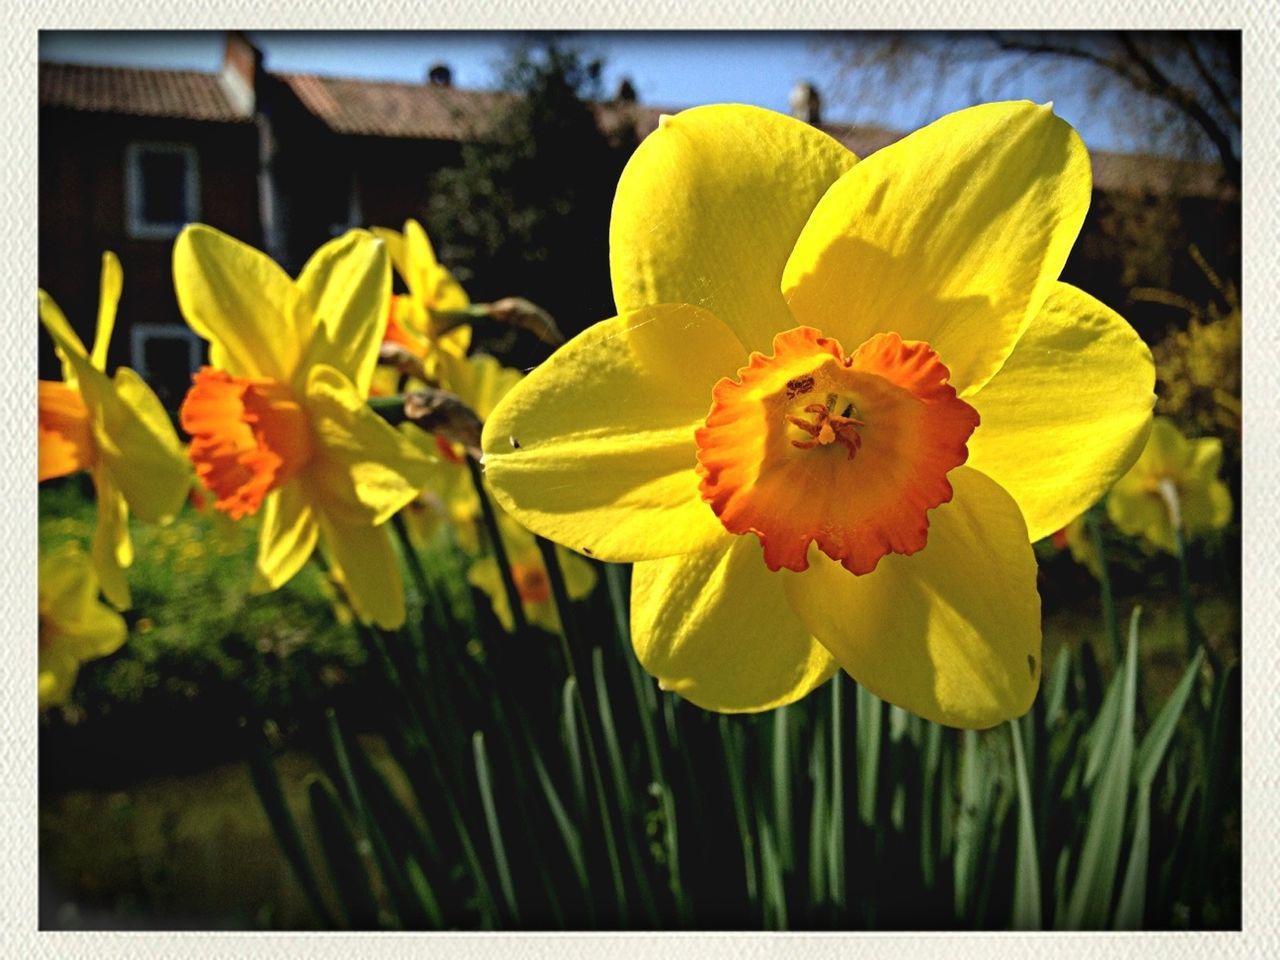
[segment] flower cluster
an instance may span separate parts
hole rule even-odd
[[[257,590],[279,588],[320,548],[359,619],[392,630],[406,621],[405,597],[387,521],[402,511],[420,541],[444,518],[472,560],[468,581],[491,595],[496,616],[511,630],[516,595],[533,624],[560,628],[535,533],[555,541],[570,597],[585,596],[596,582],[590,561],[633,562],[632,637],[639,660],[661,685],[706,708],[728,712],[770,709],[802,697],[842,668],[878,696],[940,723],[982,728],[1025,712],[1040,682],[1040,614],[1032,542],[1059,529],[1106,493],[1137,459],[1151,429],[1154,371],[1150,352],[1120,315],[1058,277],[1090,203],[1089,159],[1077,134],[1047,107],[1004,102],[957,112],[862,160],[817,128],[758,108],[714,105],[667,117],[635,153],[618,185],[611,227],[611,270],[618,315],[586,330],[526,377],[471,349],[470,317],[487,315],[559,342],[551,318],[521,299],[474,307],[413,219],[399,230],[353,230],[321,247],[293,278],[262,253],[206,225],[189,225],[174,243],[173,273],[181,314],[210,350],[179,411],[187,456],[153,393],[128,369],[106,378],[104,357],[122,281],[114,256],[105,258],[98,334],[90,354],[43,291],[40,312],[64,362],[64,383],[40,385],[40,479],[90,469],[99,493],[96,577],[115,606],[128,606],[126,508],[157,523],[178,510],[194,476],[228,517],[258,516]],[[1125,497],[1216,470],[1212,449],[1169,452],[1167,430],[1157,422],[1161,453],[1146,454],[1110,500],[1117,525],[1160,537],[1150,503]],[[409,386],[432,390],[430,410],[459,409],[483,427],[484,478],[474,483],[466,462],[478,443],[418,420],[392,427],[367,401]],[[66,650],[101,652],[118,641],[116,624],[83,600],[97,589],[81,576],[71,608],[96,640]],[[1191,483],[1181,487],[1182,524],[1216,523],[1224,504],[1212,485],[1202,505]],[[510,577],[477,535],[482,498],[492,494]]]

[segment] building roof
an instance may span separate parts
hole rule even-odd
[[[511,98],[510,94],[427,84],[412,84],[363,80],[305,74],[274,74],[290,88],[306,108],[336,133],[400,138],[462,141],[475,138],[484,127],[494,108]]]
[[[90,66],[41,62],[39,70],[39,101],[41,106],[93,113],[172,118],[224,122],[248,122],[251,118],[238,111],[223,86],[218,74],[189,71]]]
[[[291,90],[305,108],[338,135],[469,142],[482,136],[495,107],[511,100],[512,94],[427,84],[411,84],[292,73],[273,74]],[[251,118],[236,106],[218,73],[41,63],[39,79],[40,106],[84,112],[225,122],[248,122]],[[1095,186],[1104,190],[1135,194],[1175,192],[1183,196],[1226,197],[1235,193],[1224,185],[1215,164],[1091,150]],[[866,125],[824,124],[820,127],[862,158],[900,138],[901,132]],[[630,119],[642,137],[656,129],[661,114],[677,111],[639,104],[605,102],[595,107],[605,129],[612,129]]]

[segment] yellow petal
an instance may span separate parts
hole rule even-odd
[[[81,340],[51,296],[41,289],[39,293],[39,314],[41,321],[54,342],[56,351],[61,361],[63,373],[63,382],[74,388],[78,387],[75,359],[80,358],[87,362],[88,354]]]
[[[133,552],[128,526],[128,508],[124,498],[117,489],[109,472],[99,469],[92,472],[97,497],[97,520],[91,544],[92,561],[103,593],[112,605],[121,610],[131,607],[131,595],[123,570],[132,564]]]
[[[636,564],[633,571],[631,628],[633,646],[642,665],[667,689],[706,709],[722,712],[752,712],[774,708],[801,698],[832,676],[837,665],[825,648],[814,640],[787,603],[782,577],[767,570],[756,537],[723,535],[715,544],[696,553]]]
[[[951,371],[951,382],[964,397],[994,375],[1049,293],[1075,240],[1090,200],[1091,175],[1086,150],[1074,130],[1045,107],[1024,102],[988,104],[953,113],[864,159],[825,194],[805,227],[786,266],[783,288],[796,322],[811,325],[847,344],[858,344],[877,332],[893,331],[908,339],[928,341]]]
[[[872,574],[855,577],[814,549],[809,570],[799,574],[784,573],[788,596],[797,615],[858,682],[879,697],[934,722],[966,728],[986,728],[1025,713],[1035,696],[1041,671],[1040,599],[1036,590],[1036,563],[1017,504],[993,481],[969,467],[959,467],[947,475],[955,490],[954,500],[931,511],[928,545],[915,555],[886,555]]]
[[[999,373],[967,401],[978,410],[982,422],[968,442],[969,464],[995,480],[1018,501],[1033,542],[1060,529],[1098,500],[1133,464],[1146,442],[1154,400],[1154,366],[1149,349],[1120,315],[1074,287],[1059,282]]]
[[[439,263],[427,234],[416,220],[410,219],[404,224],[405,254],[406,268],[405,281],[415,300],[426,308],[435,311],[465,310],[470,305],[466,294],[447,269]]]
[[[774,334],[795,326],[780,292],[784,264],[816,203],[831,184],[858,161],[854,155],[820,130],[787,116],[749,106],[721,105],[696,108],[667,118],[638,147],[623,172],[616,192],[610,228],[610,263],[615,302],[620,314],[658,303],[689,303],[708,309],[732,330],[749,350],[768,352]]]
[[[712,387],[719,377],[733,375],[747,356],[735,337],[713,315],[692,306],[666,305],[641,310],[594,325],[561,348],[510,391],[489,417],[483,433],[485,470],[497,500],[527,528],[589,556],[612,561],[651,559],[696,550],[714,543],[725,531],[698,492],[694,430],[703,424],[710,406]]]
[[[263,592],[279,588],[296,574],[310,557],[318,539],[319,528],[313,511],[307,501],[303,484],[290,482],[268,496],[265,500],[259,533],[259,545],[255,568],[254,592]]]
[[[416,497],[430,475],[433,460],[421,448],[371,410],[348,378],[332,367],[320,364],[312,368],[307,381],[305,404],[310,417],[314,446],[313,461],[307,466],[307,480],[312,496],[319,499],[331,517],[350,523],[380,524]]]
[[[98,600],[98,584],[91,560],[76,546],[65,546],[52,552],[40,556],[38,566],[39,613],[41,617],[57,621],[82,619]]]
[[[175,242],[173,254],[174,283],[181,312],[193,330],[211,343],[211,363],[235,376],[265,376],[286,383],[291,382],[312,333],[313,322],[309,308],[300,290],[283,270],[265,254],[210,227],[198,224],[185,227]]]
[[[122,291],[123,278],[120,263],[114,253],[108,251],[103,253],[100,286],[100,294],[97,325],[91,359],[93,366],[99,370],[105,371],[109,345],[115,322],[118,304]]]
[[[320,509],[319,522],[331,565],[346,585],[348,597],[357,616],[364,622],[371,622],[384,629],[395,629],[403,625],[406,616],[403,587],[395,553],[385,528],[346,522]]]
[[[408,270],[404,238],[399,231],[383,227],[371,227],[370,231],[385,244],[392,264],[398,275],[407,283]]]
[[[594,589],[597,579],[595,569],[589,561],[577,554],[557,545],[556,554],[565,581],[566,591],[570,599],[576,600],[586,598]]]
[[[77,548],[61,549],[41,557],[39,564],[39,635],[38,680],[39,704],[41,709],[64,702],[70,696],[81,661],[111,654],[125,642],[127,630],[123,617],[98,601],[99,586],[90,558]]]
[[[442,382],[446,388],[458,396],[483,420],[487,419],[497,404],[522,377],[521,371],[512,368],[504,367],[498,360],[486,354],[478,354],[472,357],[458,356],[441,351],[439,368]]]
[[[1188,536],[1223,527],[1229,522],[1233,512],[1233,505],[1229,488],[1218,478],[1223,453],[1221,440],[1215,436],[1190,440],[1184,476],[1178,486],[1183,524]]]
[[[185,502],[191,485],[191,467],[167,413],[149,386],[131,368],[118,368],[113,382],[90,375],[81,378],[86,388],[93,384],[92,390],[100,412],[95,431],[100,460],[134,512],[145,522],[161,522],[177,514]]]
[[[1157,488],[1129,481],[1125,478],[1118,482],[1107,497],[1107,510],[1109,518],[1118,529],[1129,535],[1142,537],[1159,548],[1171,554],[1176,554],[1176,542],[1168,508]]]
[[[386,247],[367,231],[353,230],[323,245],[307,262],[297,280],[297,285],[307,299],[316,325],[308,357],[310,363],[327,363],[351,379],[362,396],[367,395],[387,321],[390,295],[390,268]]]

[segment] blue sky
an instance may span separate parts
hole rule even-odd
[[[997,76],[1005,64],[989,60],[931,90],[857,105],[842,97],[838,69],[820,34],[799,32],[636,32],[569,34],[581,49],[605,60],[604,89],[611,92],[623,76],[630,77],[643,103],[676,108],[714,102],[746,102],[786,112],[789,92],[798,81],[809,81],[824,93],[824,119],[873,123],[907,131],[972,102],[971,85],[976,72],[986,70]],[[410,33],[364,32],[252,32],[248,35],[263,52],[268,69],[421,83],[429,66],[442,62],[451,66],[456,86],[474,88],[496,87],[514,34],[462,32]],[[219,32],[41,32],[41,60],[213,71],[220,67],[224,35]],[[999,97],[1054,101],[1056,112],[1075,125],[1092,148],[1131,150],[1142,147],[1094,107],[1067,74],[1048,78],[1024,72],[997,83]]]

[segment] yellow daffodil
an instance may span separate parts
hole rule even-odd
[[[93,563],[77,547],[56,551],[40,559],[38,573],[39,603],[38,699],[41,709],[64,703],[70,694],[81,663],[113,653],[124,643],[127,632],[125,621],[119,614],[98,600],[99,586]]]
[[[404,623],[404,596],[393,547],[381,525],[418,493],[432,462],[401,434],[380,418],[365,404],[387,315],[391,276],[385,246],[366,231],[351,231],[317,250],[294,281],[265,255],[205,225],[189,226],[174,244],[174,276],[180,309],[193,330],[210,342],[210,364],[197,373],[181,409],[182,426],[193,436],[189,452],[199,478],[215,496],[215,506],[235,519],[261,511],[255,588],[273,590],[291,578],[309,557],[322,536],[332,566],[350,590],[353,607],[361,618],[389,629]]]
[[[466,323],[441,332],[438,318],[441,314],[465,311],[470,304],[467,294],[446,268],[438,262],[427,234],[415,219],[405,221],[403,233],[381,227],[372,228],[373,233],[385,242],[393,264],[408,290],[408,294],[396,294],[391,299],[385,340],[398,344],[422,360],[425,372],[431,378],[439,381],[441,357],[465,358],[471,339],[471,328]]]
[[[122,610],[130,605],[130,594],[123,570],[133,562],[133,551],[128,529],[129,509],[148,522],[162,522],[177,513],[186,498],[190,483],[190,469],[175,431],[161,403],[144,381],[132,369],[119,368],[112,379],[105,375],[107,353],[123,283],[121,266],[113,253],[103,255],[98,318],[92,353],[88,351],[52,298],[43,290],[39,291],[40,317],[54,342],[63,367],[63,382],[40,381],[38,385],[38,472],[40,482],[88,469],[97,493],[97,524],[90,549],[98,578],[109,601]]]
[[[1223,453],[1221,440],[1215,437],[1187,439],[1168,418],[1156,417],[1146,446],[1130,471],[1117,482],[1107,498],[1107,508],[1110,519],[1124,533],[1143,538],[1154,546],[1171,554],[1177,554],[1176,525],[1181,527],[1185,539],[1223,528],[1232,518],[1233,506],[1230,490],[1219,477]]]
[[[532,535],[504,514],[500,514],[499,527],[507,553],[513,579],[528,622],[552,633],[559,632],[561,625],[547,573],[541,554]],[[472,562],[467,575],[468,582],[488,595],[495,614],[506,631],[511,632],[515,629],[512,613],[497,561],[491,553]],[[596,583],[595,572],[587,560],[557,545],[556,554],[565,582],[566,591],[570,599],[577,600],[590,594]]]
[[[631,633],[639,659],[664,687],[718,712],[763,710],[801,698],[841,667],[872,692],[928,719],[963,727],[987,727],[1026,711],[1040,678],[1040,613],[1032,541],[1049,535],[1098,499],[1140,452],[1150,420],[1154,373],[1149,351],[1123,319],[1092,297],[1057,280],[1090,202],[1088,154],[1075,132],[1046,106],[1000,102],[953,113],[861,161],[819,129],[747,106],[710,106],[667,117],[633,155],[620,181],[612,213],[610,255],[617,316],[584,331],[516,386],[488,419],[483,438],[487,475],[501,504],[529,529],[601,560],[634,562]]]

